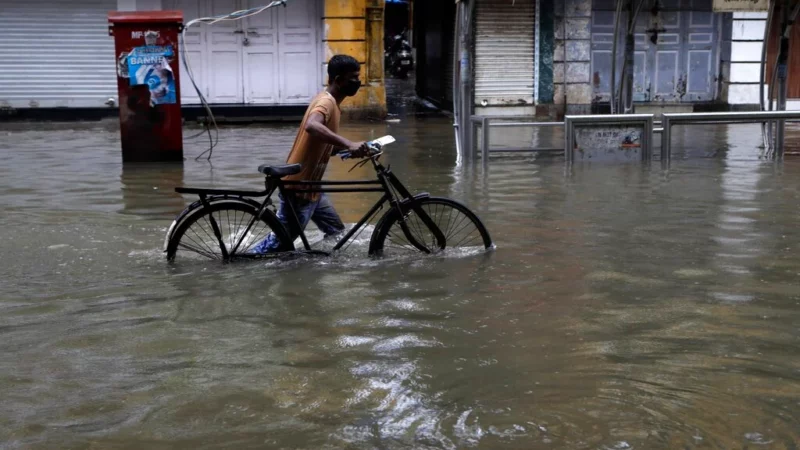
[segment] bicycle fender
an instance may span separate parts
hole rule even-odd
[[[414,204],[423,199],[431,198],[429,193],[421,193],[415,195],[411,198],[402,200],[400,203],[401,210],[405,213],[407,213],[409,209],[413,208],[413,204]]]
[[[446,246],[446,237],[438,226],[433,221],[427,213],[421,208],[415,210],[415,204],[419,200],[416,195],[410,205],[409,209],[415,211],[434,236],[440,249],[444,249]],[[411,237],[411,235],[407,229],[403,226],[403,230],[406,234],[407,239]],[[421,198],[429,198],[430,194],[424,193],[425,194],[420,194]]]
[[[422,209],[416,211],[420,218],[434,235],[436,239],[440,249],[446,248],[446,238],[443,233],[435,224],[428,215]],[[407,214],[410,210],[414,210],[414,205],[420,201],[418,200],[426,199],[431,197],[429,193],[421,193],[416,195],[411,199],[402,200],[400,207],[404,214]],[[403,224],[401,227],[406,234],[406,238],[413,238]],[[411,244],[417,246],[415,242]],[[424,251],[425,251],[421,248],[419,249]]]

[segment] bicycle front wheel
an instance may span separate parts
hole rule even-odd
[[[288,251],[292,249],[292,245],[283,226],[270,211],[263,211],[259,220],[252,220],[259,211],[256,207],[244,202],[232,200],[226,200],[213,203],[208,208],[199,208],[179,224],[168,243],[166,251],[168,261],[174,261],[177,257],[195,258],[215,260],[229,260],[238,257],[256,257],[253,250],[273,232],[279,244],[278,252]]]
[[[458,202],[445,198],[430,197],[420,200],[404,219],[408,235],[403,229],[401,218],[396,210],[391,210],[377,225],[370,241],[370,255],[391,256],[423,252],[420,244],[433,253],[448,250],[483,250],[491,248],[493,244],[490,235],[481,221],[470,209]],[[430,229],[429,224],[437,227],[441,234]],[[430,220],[421,216],[424,212]]]

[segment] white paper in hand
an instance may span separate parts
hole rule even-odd
[[[383,147],[396,141],[391,135],[387,135],[372,141],[371,142],[381,147]]]

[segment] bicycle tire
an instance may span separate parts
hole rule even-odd
[[[436,197],[429,197],[420,200],[409,212],[405,220],[408,230],[412,233],[415,240],[422,243],[433,253],[449,249],[464,248],[492,248],[493,244],[489,233],[477,215],[464,205],[452,199]],[[392,209],[385,214],[377,224],[370,241],[369,254],[373,256],[392,256],[398,254],[419,253],[423,252],[410,242],[403,231],[399,222],[400,217],[396,210]],[[446,237],[444,246],[440,245],[435,236],[414,211],[421,207]]]
[[[275,233],[280,243],[279,252],[291,251],[294,245],[289,239],[285,228],[270,210],[263,210],[259,221],[255,222],[235,253],[231,253],[240,233],[244,232],[249,222],[258,213],[258,208],[246,202],[234,200],[223,200],[212,203],[208,208],[202,207],[190,212],[178,225],[168,242],[166,250],[168,261],[174,261],[180,249],[190,253],[194,253],[211,260],[225,260],[209,216],[214,217],[223,239],[222,239],[228,253],[228,260],[240,257],[254,257],[247,254],[256,245],[268,236],[270,232]]]

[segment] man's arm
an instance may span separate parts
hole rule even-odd
[[[352,152],[355,157],[366,155],[367,147],[366,142],[353,142],[331,131],[324,123],[324,116],[318,112],[313,112],[307,120],[305,127],[305,131],[310,135],[326,143],[334,146],[335,152],[340,149],[346,149]]]

